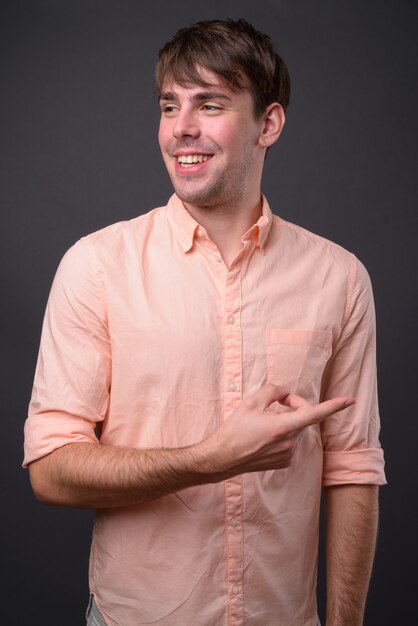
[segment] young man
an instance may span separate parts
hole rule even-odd
[[[374,550],[377,521],[377,485],[384,483],[376,394],[373,300],[367,273],[355,257],[338,246],[274,216],[261,192],[261,177],[267,149],[280,137],[289,97],[289,77],[269,38],[242,20],[202,22],[182,30],[160,51],[156,74],[161,109],[160,146],[175,192],[167,205],[128,222],[116,224],[82,239],[65,256],[56,275],[47,309],[26,434],[26,460],[35,494],[47,503],[97,508],[91,555],[89,624],[192,626],[240,625],[253,626],[315,626],[318,523],[321,486],[325,486],[327,518],[328,626],[357,626],[361,625]]]

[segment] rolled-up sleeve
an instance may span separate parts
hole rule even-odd
[[[386,483],[383,452],[379,442],[380,423],[377,393],[375,316],[373,297],[369,276],[363,265],[353,256],[352,270],[348,283],[346,308],[341,333],[337,339],[323,378],[323,399],[346,395],[353,396],[356,401],[353,406],[333,416],[322,424],[321,429],[324,453],[323,474],[323,485],[328,486],[349,483],[382,485]]]
[[[68,443],[77,442],[97,442],[95,427],[105,417],[109,401],[110,375],[110,346],[104,301],[99,272],[91,245],[85,240],[81,240],[66,253],[60,264],[53,282],[44,318],[40,347],[28,417],[25,424],[24,467]]]

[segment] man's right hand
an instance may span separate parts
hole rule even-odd
[[[205,449],[209,473],[220,474],[223,479],[242,473],[285,468],[290,466],[295,451],[306,427],[321,422],[333,414],[353,404],[355,398],[347,397],[338,397],[312,406],[304,399],[270,383],[266,383],[258,391],[241,402],[230,418],[226,420],[216,433],[201,444]]]
[[[312,406],[299,396],[288,394],[283,389],[266,383],[259,391],[242,401],[230,418],[225,421],[217,432],[204,441],[184,448],[166,448],[146,449],[122,448],[84,442],[68,444],[33,462],[29,468],[33,489],[39,499],[49,504],[94,508],[128,506],[161,497],[188,487],[220,481],[242,473],[287,467],[291,464],[293,455],[304,429],[311,424],[318,423],[354,402],[352,398],[337,398]]]

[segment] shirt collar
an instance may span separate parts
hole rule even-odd
[[[173,194],[169,200],[167,208],[169,222],[177,235],[181,246],[184,252],[188,252],[193,246],[197,230],[200,226],[187,210],[183,203],[177,195]],[[250,240],[254,237],[258,238],[258,245],[262,254],[265,254],[265,247],[272,223],[272,212],[264,195],[262,193],[262,214],[258,220],[243,236],[242,241]]]

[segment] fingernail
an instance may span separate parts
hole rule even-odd
[[[344,407],[348,407],[354,404],[355,403],[355,399],[349,399],[345,401],[344,406]]]

